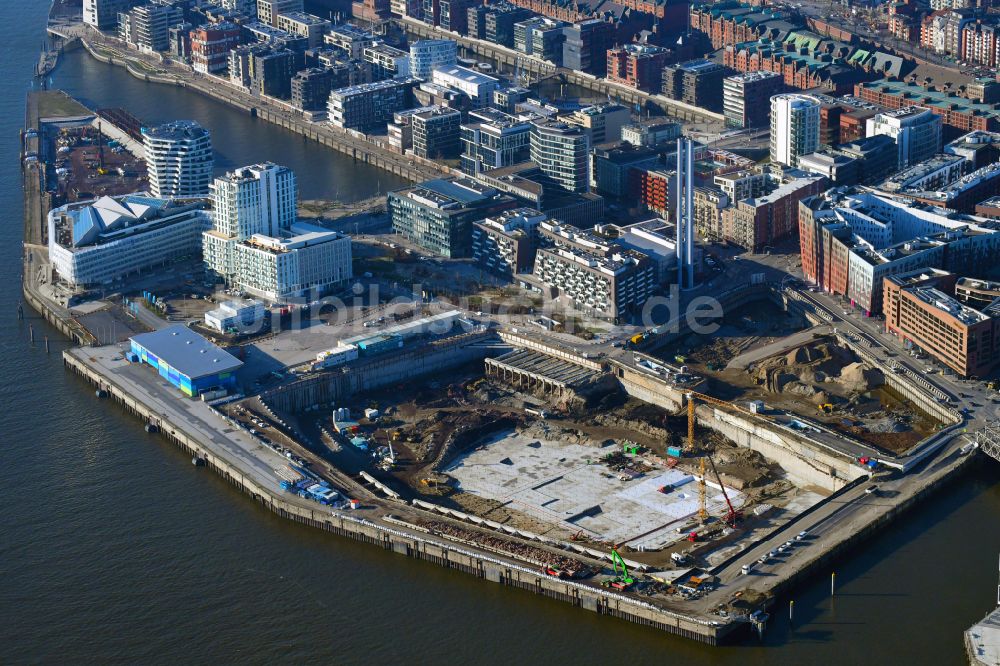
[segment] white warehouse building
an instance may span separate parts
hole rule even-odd
[[[258,324],[264,320],[267,310],[262,302],[254,300],[234,300],[221,303],[218,308],[205,313],[204,318],[206,325],[222,333],[231,332],[244,332],[256,328]]]

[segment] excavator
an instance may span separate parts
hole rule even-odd
[[[617,547],[613,547],[611,551],[611,557],[614,569],[615,577],[606,580],[601,583],[602,586],[613,588],[620,591],[625,591],[635,582],[628,572],[625,562],[618,552]]]

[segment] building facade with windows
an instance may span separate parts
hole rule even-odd
[[[228,66],[229,52],[240,44],[241,36],[241,28],[235,24],[227,22],[222,22],[197,28],[190,31],[191,55],[191,63],[194,70],[204,73],[217,73],[226,70]]]
[[[495,109],[488,108],[469,112],[467,120],[460,125],[460,138],[462,145],[461,166],[463,173],[474,176],[483,171],[510,166],[527,161],[530,155],[530,145],[531,123]]]
[[[819,148],[820,126],[820,101],[815,97],[797,94],[782,94],[771,97],[771,132],[770,155],[773,162],[793,167],[797,166],[799,156],[813,153]]]
[[[341,88],[331,91],[328,102],[328,119],[331,124],[341,128],[367,131],[387,124],[395,112],[408,107],[414,80],[407,78],[399,78]]]
[[[538,224],[548,219],[546,215],[532,208],[514,208],[474,223],[472,233],[472,256],[484,269],[509,279],[518,273],[530,272],[533,268],[538,242]]]
[[[471,255],[473,223],[517,206],[515,199],[494,189],[467,178],[455,179],[438,179],[389,193],[387,205],[394,232],[402,235],[428,250],[449,258],[467,257]]]
[[[455,66],[457,62],[457,44],[454,40],[434,39],[432,40],[418,40],[410,44],[410,72],[413,77],[425,80],[430,80],[434,70],[438,68]]]
[[[304,12],[304,4],[303,0],[257,0],[257,17],[261,22],[276,28],[279,27],[278,22],[280,15],[295,12]]]
[[[899,168],[905,168],[931,158],[942,151],[942,119],[927,109],[916,105],[899,109],[882,112],[867,120],[867,136],[887,135],[894,139],[898,152],[897,164]]]
[[[622,248],[592,234],[554,222],[541,222],[540,234],[544,246],[537,250],[533,271],[534,278],[546,285],[549,298],[567,300],[572,306],[586,314],[618,322],[640,311],[644,303],[652,294],[657,283],[656,265],[644,254],[634,250]]]
[[[581,127],[558,121],[541,119],[532,122],[530,141],[530,153],[531,161],[538,165],[548,181],[558,188],[570,192],[581,193],[590,192],[589,162],[590,142],[586,132]]]
[[[203,202],[185,203],[152,197],[142,193],[115,197],[102,197],[96,200],[69,204],[54,209],[48,214],[47,223],[49,256],[53,267],[59,278],[74,287],[89,287],[110,284],[129,276],[183,257],[196,256],[200,251],[202,233],[211,224]]]
[[[150,128],[141,128],[145,160],[147,165],[150,190],[154,197],[201,197],[208,196],[213,174],[214,158],[210,133],[194,121],[176,121]]]

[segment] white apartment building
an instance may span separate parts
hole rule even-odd
[[[233,253],[235,268],[234,285],[246,292],[273,302],[282,302],[295,297],[302,297],[321,292],[352,277],[352,258],[350,237],[311,224],[295,223],[281,238],[257,235],[235,244]]]
[[[100,30],[112,28],[118,24],[118,14],[124,12],[136,4],[136,0],[83,0],[83,19],[84,23]]]
[[[297,190],[295,175],[289,168],[269,163],[262,163],[241,168],[215,179],[212,189],[214,227],[221,233],[243,240],[255,234],[277,235],[279,230],[287,228],[296,220]]]
[[[154,197],[202,197],[208,195],[212,180],[214,161],[210,133],[194,121],[175,121],[151,128],[142,128],[143,143],[148,172],[150,190]]]
[[[432,74],[432,83],[461,92],[470,98],[478,109],[491,105],[494,91],[499,89],[499,80],[495,78],[458,65],[435,68]]]
[[[218,0],[221,7],[225,9],[243,14],[249,18],[257,18],[257,0]]]
[[[532,122],[530,138],[530,157],[538,166],[552,184],[561,189],[571,192],[590,192],[590,166],[589,162],[590,144],[588,135],[581,127],[560,121],[544,120],[537,120]]]
[[[169,31],[171,27],[183,22],[184,12],[180,7],[164,4],[154,4],[150,3],[138,6],[119,15],[118,24],[118,36],[130,46],[142,52],[149,53],[163,51],[169,49]]]
[[[313,290],[323,290],[352,276],[350,238],[317,226],[296,222],[297,193],[294,174],[288,169],[268,162],[238,169],[216,179],[213,188],[213,228],[202,234],[203,256],[206,267],[224,278],[229,284],[258,297],[277,302],[304,295]]]
[[[330,21],[314,15],[303,12],[294,12],[280,13],[277,17],[277,28],[294,35],[307,38],[309,47],[314,48],[323,44],[323,37],[331,25]]]
[[[883,135],[891,136],[897,145],[898,153],[898,168],[908,167],[928,159],[941,152],[942,146],[942,118],[927,108],[916,106],[910,106],[895,110],[885,111],[866,120],[866,136]]]
[[[820,101],[812,96],[797,94],[783,94],[771,97],[771,136],[770,153],[771,161],[793,167],[797,166],[799,156],[815,152],[819,148],[820,126]]]
[[[204,234],[203,257],[207,268],[231,281],[236,274],[233,253],[235,244],[257,234],[275,237],[284,229],[289,228],[296,218],[297,193],[294,172],[270,162],[241,168],[215,179],[212,187],[213,209],[213,228]]]
[[[457,44],[452,40],[420,40],[413,42],[410,46],[410,72],[411,76],[425,80],[430,80],[435,69],[453,66],[457,63]]]
[[[202,232],[208,228],[210,220],[201,203],[184,205],[140,193],[116,197],[103,197],[93,201],[73,203],[51,210],[47,218],[49,256],[57,275],[64,281],[75,287],[87,287],[111,283],[126,276],[183,257],[196,255],[200,250]]]

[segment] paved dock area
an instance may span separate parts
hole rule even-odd
[[[970,661],[974,666],[1000,666],[1000,607],[995,610],[965,632],[965,641]]]
[[[184,431],[203,445],[206,453],[224,458],[263,486],[277,488],[281,479],[274,470],[284,468],[288,461],[244,430],[229,422],[205,402],[187,397],[161,377],[148,365],[127,362],[123,357],[124,346],[113,345],[101,347],[71,348],[68,353],[103,374],[105,378],[156,410],[163,418],[164,423],[181,424]],[[315,510],[318,504],[288,494],[287,500]]]

